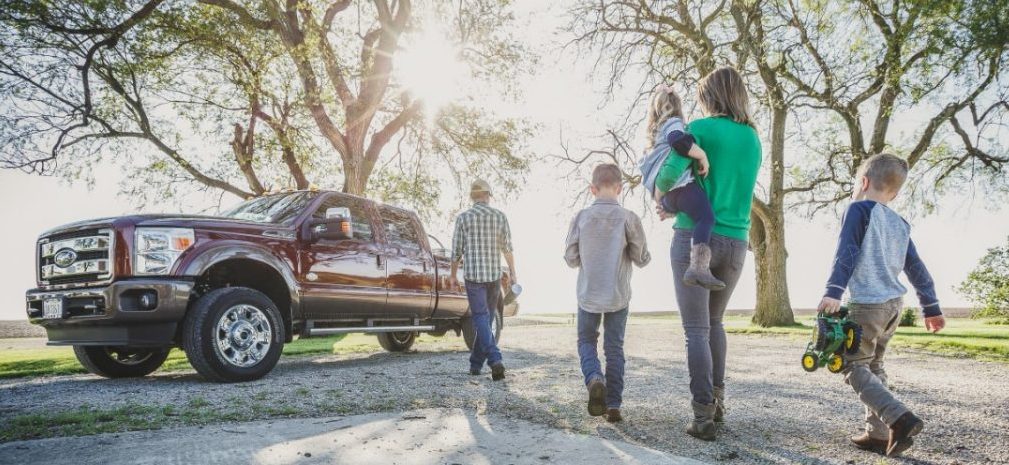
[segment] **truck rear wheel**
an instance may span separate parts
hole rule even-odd
[[[387,333],[381,333],[377,334],[378,340],[381,346],[386,350],[390,352],[404,352],[410,349],[415,342],[418,336],[418,332],[391,332]]]
[[[284,340],[283,320],[275,304],[264,294],[254,289],[242,287],[229,287],[213,290],[198,299],[188,312],[183,329],[183,347],[192,366],[206,379],[218,382],[237,382],[254,380],[263,377],[273,369],[280,357]]]
[[[114,346],[73,346],[74,353],[80,363],[91,373],[108,378],[120,378],[143,377],[157,370],[164,362],[168,356],[170,348],[133,348]]]
[[[468,316],[463,318],[461,322],[463,338],[468,349],[472,351],[475,342],[476,336],[475,328],[473,326],[473,321],[471,317]],[[501,328],[503,327],[503,315],[501,309],[494,312],[494,318],[491,319],[491,330],[496,344],[500,341]]]

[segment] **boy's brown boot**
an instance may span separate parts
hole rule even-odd
[[[712,441],[716,439],[716,427],[713,420],[715,409],[715,404],[702,404],[692,401],[693,419],[687,426],[685,430],[686,433],[696,438],[708,441]]]
[[[684,275],[683,279],[685,284],[703,287],[703,288],[717,291],[725,288],[725,283],[713,276],[710,271],[711,251],[709,244],[701,244],[694,244],[691,249],[689,266]]]
[[[885,454],[888,444],[888,440],[874,438],[867,433],[864,433],[858,436],[854,436],[850,437],[850,440],[853,445],[859,449],[874,452],[880,454]]]
[[[724,422],[725,408],[724,406],[725,402],[725,392],[724,387],[714,387],[714,396],[715,412],[713,418],[713,422],[720,423]]]
[[[894,457],[898,456],[913,445],[913,441],[912,437],[920,433],[924,426],[924,422],[919,418],[910,412],[906,412],[895,421],[890,427],[889,442],[886,451],[887,457]]]
[[[621,422],[623,420],[621,412],[619,408],[608,408],[606,414],[608,422],[613,423]]]

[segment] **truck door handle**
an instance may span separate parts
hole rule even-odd
[[[381,269],[384,268],[383,255],[381,254],[376,254],[376,264],[377,268]]]

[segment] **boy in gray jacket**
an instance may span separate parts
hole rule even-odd
[[[849,318],[863,327],[862,339],[857,354],[845,356],[845,380],[858,395],[866,410],[864,434],[850,438],[855,447],[892,456],[899,455],[913,444],[913,437],[923,429],[924,422],[915,415],[888,390],[883,358],[887,344],[897,329],[906,289],[897,279],[902,270],[916,291],[925,317],[925,327],[933,332],[941,330],[945,324],[936,295],[933,281],[910,238],[910,225],[886,205],[895,198],[907,177],[908,165],[903,159],[887,154],[879,154],[866,159],[858,171],[851,203],[844,216],[837,251],[825,295],[817,309],[829,314],[838,312],[844,290],[849,291]]]
[[[622,401],[624,366],[623,344],[630,297],[631,263],[643,268],[650,260],[642,225],[639,216],[619,205],[618,197],[622,189],[620,169],[614,164],[601,164],[594,169],[590,190],[596,199],[591,206],[579,212],[573,220],[566,241],[565,260],[570,267],[579,269],[577,291],[579,308],[577,317],[578,339],[578,351],[589,396],[588,411],[593,416],[607,415],[608,422],[622,421],[620,409]],[[601,319],[604,327],[605,377],[602,372],[597,352],[597,343]]]

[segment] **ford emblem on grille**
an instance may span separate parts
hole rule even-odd
[[[64,248],[56,253],[54,257],[54,263],[61,268],[65,268],[71,265],[76,261],[77,257],[77,253],[73,250],[68,248]]]

